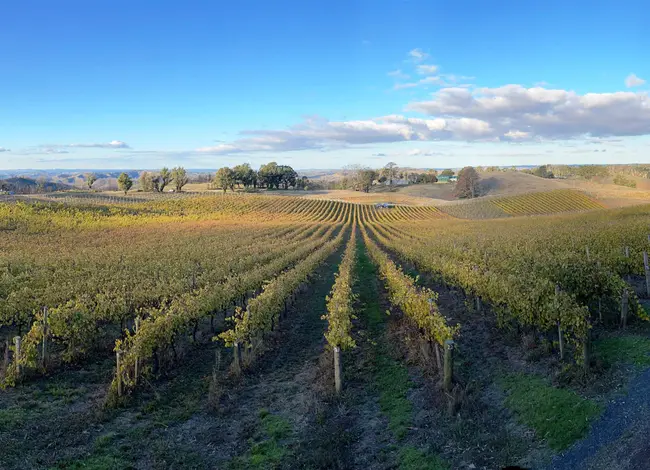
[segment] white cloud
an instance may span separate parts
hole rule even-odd
[[[406,153],[407,158],[408,157],[415,157],[419,156],[430,157],[434,156],[443,155],[442,153],[430,151],[431,150],[417,149],[413,149]]]
[[[65,147],[93,148],[116,149],[127,149],[131,147],[124,142],[115,140],[108,143],[94,143],[86,144],[80,143],[63,145]]]
[[[388,72],[387,75],[396,79],[407,79],[411,77],[407,74],[403,73],[401,69],[399,69]]]
[[[0,147],[0,153],[3,152],[8,152],[11,150],[9,149],[4,147]]]
[[[646,80],[643,79],[632,73],[626,77],[625,82],[626,87],[630,88],[635,87],[637,87],[645,84]]]
[[[436,74],[438,70],[438,66],[434,65],[429,65],[421,64],[423,65],[418,65],[416,69],[419,74],[424,75],[432,75]]]
[[[71,152],[67,149],[79,148],[98,149],[132,149],[127,143],[120,141],[114,140],[107,143],[83,143],[61,144],[44,144],[37,146],[24,148],[17,151],[18,154],[25,155],[39,155],[62,154],[67,154]]]
[[[322,119],[307,119],[302,123],[285,130],[257,130],[245,131],[241,134],[248,136],[229,143],[215,146],[199,148],[196,152],[205,154],[224,155],[240,153],[271,152],[282,152],[298,150],[326,150],[339,149],[354,145],[415,141],[460,140],[477,140],[493,138],[494,132],[486,121],[471,118],[433,119],[409,118],[401,115],[390,115],[366,120],[332,122]]]
[[[122,141],[114,140],[107,143],[83,143],[61,144],[44,144],[39,146],[40,149],[45,150],[49,150],[49,153],[56,153],[56,149],[69,148],[90,148],[113,149],[130,149],[131,147],[126,143]]]
[[[416,48],[411,50],[408,54],[411,58],[417,62],[424,60],[429,57],[429,54],[428,54],[424,52],[420,49]]]
[[[456,76],[454,75],[441,74],[439,75],[434,75],[425,77],[415,82],[396,83],[393,88],[395,90],[418,87],[436,86],[437,87],[453,87],[466,88],[472,86],[468,84],[459,84],[458,82],[462,79],[468,79],[473,77]]]
[[[488,123],[495,132],[494,137],[509,139],[508,132],[526,133],[527,138],[569,139],[587,136],[597,137],[642,135],[650,134],[650,99],[647,93],[623,92],[579,95],[573,91],[547,89],[538,87],[528,89],[518,85],[507,85],[499,88],[482,88],[473,90],[457,87],[443,89],[434,94],[432,100],[412,103],[407,106],[408,110],[420,112],[434,117],[479,119]],[[520,140],[524,134],[517,134]]]
[[[324,151],[368,144],[404,142],[452,141],[493,142],[535,142],[544,140],[597,139],[650,134],[650,99],[647,93],[626,92],[579,95],[571,91],[539,88],[525,88],[519,85],[508,85],[497,88],[482,88],[471,90],[460,87],[449,87],[434,93],[431,100],[411,103],[406,109],[431,116],[424,118],[390,115],[363,120],[341,121],[330,121],[320,118],[310,118],[285,130],[248,130],[241,133],[242,137],[230,142],[197,149],[196,154],[219,155],[283,152],[302,150],[317,150]]]
[[[417,82],[408,82],[406,83],[398,83],[393,86],[393,89],[396,90],[412,88],[417,87],[419,83]]]
[[[511,130],[504,134],[505,139],[518,140],[526,140],[530,138],[530,133],[517,130]]]

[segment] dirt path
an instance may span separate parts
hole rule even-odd
[[[548,470],[588,469],[593,470],[615,469],[620,470],[635,470],[650,469],[650,443],[647,438],[650,431],[650,368],[641,375],[632,381],[629,386],[629,391],[626,395],[615,398],[610,402],[600,419],[594,423],[587,438],[579,442],[567,451],[555,458]]]

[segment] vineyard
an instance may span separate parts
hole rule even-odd
[[[579,191],[566,189],[542,192],[535,192],[526,194],[488,199],[470,200],[462,203],[445,205],[439,208],[452,217],[467,219],[486,219],[521,216],[591,211],[601,209],[605,207],[596,200]]]
[[[625,348],[645,348],[636,363],[647,364],[650,285],[650,206],[603,211],[600,203],[576,191],[562,190],[444,206],[392,206],[291,197],[245,194],[178,195],[158,198],[105,196],[13,200],[0,204],[0,350],[0,446],[8,450],[0,458],[0,468],[498,468],[510,464],[551,464],[553,456],[584,436],[603,411],[596,391],[619,379],[617,361],[633,354]],[[519,401],[535,394],[565,403],[577,416],[567,418],[566,409],[550,406],[542,420]],[[70,436],[60,429],[59,419],[69,420]],[[58,450],[50,453],[47,440],[58,442]]]

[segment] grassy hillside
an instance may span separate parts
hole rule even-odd
[[[50,192],[70,189],[70,186],[61,183],[45,182],[40,182],[33,179],[21,177],[14,177],[0,180],[0,189],[24,194],[28,194],[40,192]]]

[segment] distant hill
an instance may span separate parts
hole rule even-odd
[[[42,180],[38,180],[22,177],[12,177],[14,178],[0,179],[0,190],[14,192],[18,194],[29,194],[59,191],[72,189],[69,185]]]

